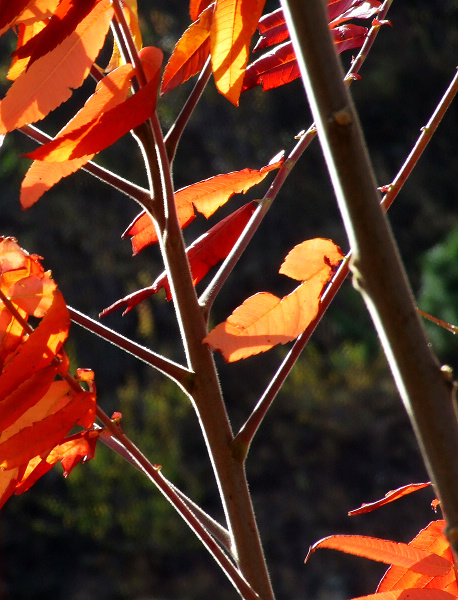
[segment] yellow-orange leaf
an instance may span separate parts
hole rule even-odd
[[[323,539],[313,545],[310,549],[306,559],[319,548],[327,548],[341,551],[385,563],[399,566],[428,576],[444,576],[452,569],[453,564],[447,559],[427,551],[415,548],[407,544],[394,542],[381,539],[363,536],[343,535],[335,535]]]
[[[213,0],[190,0],[189,12],[192,21],[196,21],[199,16],[212,1]]]
[[[70,97],[72,90],[79,87],[85,79],[104,42],[113,13],[110,0],[100,0],[92,11],[78,26],[75,31],[56,48],[33,63],[29,69],[21,74],[9,89],[6,96],[0,103],[0,134],[13,130],[23,125],[38,121]]]
[[[18,30],[18,41],[17,45],[18,47],[26,43],[30,39],[40,32],[45,26],[45,22],[39,20],[26,25],[21,23],[17,26]],[[30,57],[19,58],[15,55],[8,72],[7,77],[10,81],[16,80],[26,68]]]
[[[193,204],[196,209],[203,215],[208,218],[220,207],[226,203],[235,193],[244,193],[264,179],[270,171],[280,168],[283,162],[283,155],[279,160],[275,160],[270,164],[258,170],[251,169],[247,168],[239,171],[218,175],[178,190],[175,194],[176,202],[181,205],[186,201]]]
[[[320,238],[316,238],[301,243],[294,247],[287,255],[279,271],[282,274],[299,281],[305,281],[315,276],[323,267],[323,262],[331,266],[337,265],[343,257],[341,250],[331,240]]]
[[[211,30],[211,56],[213,73],[218,91],[234,104],[238,106],[246,66],[248,60],[250,41],[256,29],[266,0],[217,0]]]
[[[99,82],[93,95],[89,98],[84,106],[59,133],[55,140],[74,131],[125,100],[130,88],[130,82],[134,72],[133,67],[129,63],[113,71]],[[20,201],[23,209],[29,208],[48,190],[62,178],[67,176],[74,172],[93,158],[94,154],[63,162],[50,162],[34,161],[22,181]]]
[[[332,242],[325,241],[332,245],[331,259],[320,249],[315,256],[310,257],[314,269],[303,268],[308,278],[290,294],[281,299],[269,293],[259,293],[249,298],[239,307],[232,314],[227,320],[213,329],[204,340],[215,350],[220,351],[227,362],[233,362],[270,349],[274,346],[292,341],[300,335],[317,315],[319,308],[319,302],[325,285],[331,276],[337,263],[343,257],[340,251]],[[313,240],[300,245],[303,251],[309,245],[313,246]],[[305,260],[308,255],[304,251]],[[297,275],[297,270],[291,268]]]
[[[125,0],[122,4],[122,8],[129,28],[131,33],[137,50],[141,50],[143,43],[139,24],[137,4],[137,0]],[[124,61],[123,61],[116,39],[114,42],[112,55],[110,61],[105,70],[105,72],[110,72],[114,69],[122,65]]]
[[[186,81],[201,70],[210,53],[210,32],[214,8],[214,2],[201,13],[199,17],[184,33],[176,45],[164,71],[161,88],[161,95],[173,89],[180,84]]]

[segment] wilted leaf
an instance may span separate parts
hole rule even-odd
[[[323,240],[331,250],[331,258],[323,253],[317,240],[311,240],[299,245],[291,260],[286,259],[281,269],[283,274],[293,273],[295,277],[299,272],[296,263],[297,257],[302,253],[304,257],[303,272],[308,278],[290,294],[281,299],[269,293],[259,293],[249,298],[233,312],[231,316],[212,330],[204,340],[215,350],[220,351],[227,362],[233,362],[267,350],[278,344],[284,344],[297,338],[315,318],[318,312],[320,299],[325,285],[333,273],[336,266],[343,256],[339,249],[330,241]],[[311,261],[311,269],[306,266],[308,256]]]
[[[214,3],[213,3],[205,9],[199,17],[184,33],[177,43],[167,64],[163,75],[161,89],[161,94],[164,94],[187,80],[194,75],[200,72],[210,53],[210,32],[214,9]]]
[[[96,6],[71,35],[64,40],[56,49],[39,59],[12,84],[0,105],[0,134],[40,120],[71,96],[72,90],[78,88],[85,79],[104,42],[113,13],[110,0],[99,0]]]
[[[309,559],[310,555],[320,548],[325,548],[337,550],[385,563],[394,565],[433,577],[446,575],[452,568],[453,564],[445,558],[429,552],[415,548],[410,545],[365,536],[343,535],[335,535],[322,539],[311,547],[305,561]]]

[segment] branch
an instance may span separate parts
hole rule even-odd
[[[180,365],[162,356],[157,354],[135,342],[127,338],[71,307],[67,306],[72,321],[77,324],[116,346],[156,369],[173,380],[186,392],[192,385],[193,373]]]
[[[342,70],[335,53],[328,30],[324,6],[320,0],[282,0],[284,11],[326,161],[353,252],[352,268],[355,285],[361,292],[378,332],[399,391],[414,428],[427,468],[433,482],[447,521],[447,534],[456,558],[458,551],[458,422],[454,407],[453,384],[442,371],[431,350],[417,314],[411,291],[387,220],[381,207],[371,166],[356,113],[348,91],[342,81]]]

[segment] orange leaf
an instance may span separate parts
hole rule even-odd
[[[322,269],[324,263],[331,267],[336,266],[343,257],[341,250],[331,240],[319,238],[316,238],[297,245],[289,252],[280,268],[279,273],[299,281],[305,281],[315,276],[316,273]]]
[[[372,594],[364,596],[352,599],[354,600],[452,600],[457,599],[455,595],[446,591],[438,589],[423,589],[408,588],[404,589],[400,589]]]
[[[68,334],[69,318],[65,302],[59,291],[55,289],[54,300],[50,308],[37,327],[19,347],[15,353],[5,366],[0,376],[0,401],[10,394],[25,380],[32,376],[35,372],[50,364],[60,349]]]
[[[161,89],[161,94],[166,93],[196,74],[200,72],[210,53],[210,32],[214,9],[214,2],[201,13],[199,17],[184,33],[176,45],[164,71]]]
[[[255,31],[266,0],[217,0],[211,30],[211,53],[213,74],[218,91],[234,104],[238,105],[246,66],[248,59],[250,42]]]
[[[61,0],[28,0],[26,8],[19,14],[16,20],[16,23],[30,24],[39,21],[45,21],[51,17],[55,11],[60,1]],[[17,0],[14,4],[18,4]]]
[[[349,511],[347,515],[354,516],[370,512],[384,505],[394,501],[406,495],[431,485],[430,481],[425,483],[409,484],[401,487],[395,490],[388,492],[385,497],[377,501],[369,503],[364,503],[360,508]]]
[[[38,121],[70,97],[73,89],[78,88],[85,79],[104,42],[113,13],[110,0],[100,0],[88,16],[81,22],[73,33],[69,36],[54,50],[39,59],[13,83],[0,105],[0,134],[13,130],[23,125]]]
[[[52,162],[58,162],[77,159],[92,156],[111,145],[121,137],[142,123],[150,117],[155,109],[157,97],[157,81],[153,78],[142,88],[132,96],[77,128],[61,135],[26,156],[30,158]],[[162,52],[157,48],[157,72],[159,71]]]
[[[415,548],[410,545],[364,536],[342,535],[335,535],[322,539],[311,547],[305,560],[307,561],[312,553],[321,548],[327,548],[337,550],[385,563],[396,565],[419,573],[431,576],[444,576],[452,569],[453,565],[449,560],[426,551]]]
[[[458,588],[455,574],[452,570],[444,576],[436,576],[418,573],[408,569],[393,565],[387,571],[380,583],[377,591],[383,592],[395,589],[414,588],[439,588],[443,590],[448,591],[456,596],[458,595]],[[440,556],[452,562],[453,558],[450,549],[448,540],[444,534],[445,523],[442,519],[432,522],[417,535],[408,545],[426,552]]]
[[[125,0],[122,4],[122,9],[133,38],[136,47],[138,51],[142,48],[142,37],[139,25],[137,5],[137,0]],[[116,40],[114,40],[113,51],[109,63],[104,72],[110,72],[114,69],[122,65],[124,61],[123,60],[118,46]]]
[[[16,0],[13,2],[10,0],[0,0],[0,36],[7,30],[15,23],[17,18],[21,13],[27,6],[31,0]]]
[[[14,492],[18,483],[21,479],[25,470],[25,465],[17,468],[6,471],[4,470],[0,470],[0,509],[8,499]]]
[[[175,194],[176,202],[181,204],[186,201],[193,204],[196,209],[203,215],[208,218],[220,207],[226,203],[235,193],[246,193],[250,188],[259,183],[267,176],[270,171],[280,168],[283,163],[283,155],[278,161],[276,156],[272,163],[258,170],[251,169],[247,168],[239,171],[218,175],[178,190]]]
[[[233,312],[231,316],[212,330],[204,340],[215,350],[221,351],[226,361],[233,362],[270,349],[275,345],[287,343],[298,337],[316,317],[323,288],[331,276],[337,263],[343,256],[339,249],[331,242],[323,241],[332,245],[332,258],[322,253],[321,249],[315,251],[314,246],[321,247],[315,240],[311,240],[298,246],[293,252],[292,258],[288,262],[288,256],[282,268],[283,273],[287,274],[289,265],[293,274],[298,274],[296,259],[300,252],[307,258],[310,248],[312,269],[304,268],[304,273],[309,277],[290,294],[281,299],[269,293],[259,293],[249,298]],[[321,253],[321,265],[317,254]],[[316,257],[312,252],[317,252]]]
[[[83,424],[89,428],[95,417],[95,397],[92,393],[82,391],[78,393],[70,387],[66,381],[55,381],[47,392],[34,407],[21,416],[15,423],[2,432],[0,444],[0,468],[9,469],[17,467],[28,462],[31,458],[48,451],[61,442],[64,437],[75,424]]]
[[[52,51],[60,44],[75,30],[78,24],[91,12],[98,0],[80,0],[77,3],[72,0],[61,0],[50,18],[47,20],[45,28],[40,31],[25,43],[17,48],[13,55],[21,59],[29,57],[28,68],[39,58]]]
[[[190,5],[189,10],[190,16],[192,21],[196,21],[196,20],[201,14],[209,5],[213,0],[190,0]]]
[[[130,81],[134,73],[133,68],[129,63],[113,71],[99,82],[94,93],[87,101],[83,108],[70,121],[54,139],[58,139],[78,129],[124,101],[130,89]],[[26,209],[33,205],[42,195],[62,178],[67,176],[74,172],[93,158],[94,154],[63,162],[48,162],[34,161],[27,172],[22,182],[20,199],[22,208]]]
[[[18,36],[17,47],[21,46],[38,33],[45,27],[45,22],[41,21],[36,21],[28,25],[21,23],[17,24]],[[16,80],[25,70],[29,61],[29,57],[21,59],[15,56],[12,62],[6,77],[11,81]]]

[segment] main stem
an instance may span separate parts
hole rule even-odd
[[[208,346],[202,343],[207,331],[205,320],[197,298],[190,271],[185,246],[174,203],[169,196],[171,182],[165,149],[158,147],[164,141],[154,125],[156,142],[145,127],[140,140],[153,177],[154,197],[146,208],[151,212],[159,232],[159,238],[173,297],[189,368],[194,374],[194,384],[187,388],[199,420],[214,471],[232,541],[232,554],[243,576],[263,600],[273,600],[274,597],[257,527],[243,464],[232,452],[233,435],[222,395],[212,354]],[[157,172],[160,164],[161,180],[167,184],[160,191],[157,183]],[[158,207],[158,198],[163,195],[163,207]]]
[[[414,428],[426,466],[433,482],[447,521],[447,534],[456,558],[458,553],[458,423],[455,410],[452,383],[442,371],[430,348],[417,314],[411,291],[387,220],[381,207],[375,180],[356,112],[347,89],[342,82],[343,73],[331,41],[322,0],[282,0],[284,11],[322,147],[353,252],[352,270],[356,287],[360,290],[369,310],[382,343],[399,391]]]

